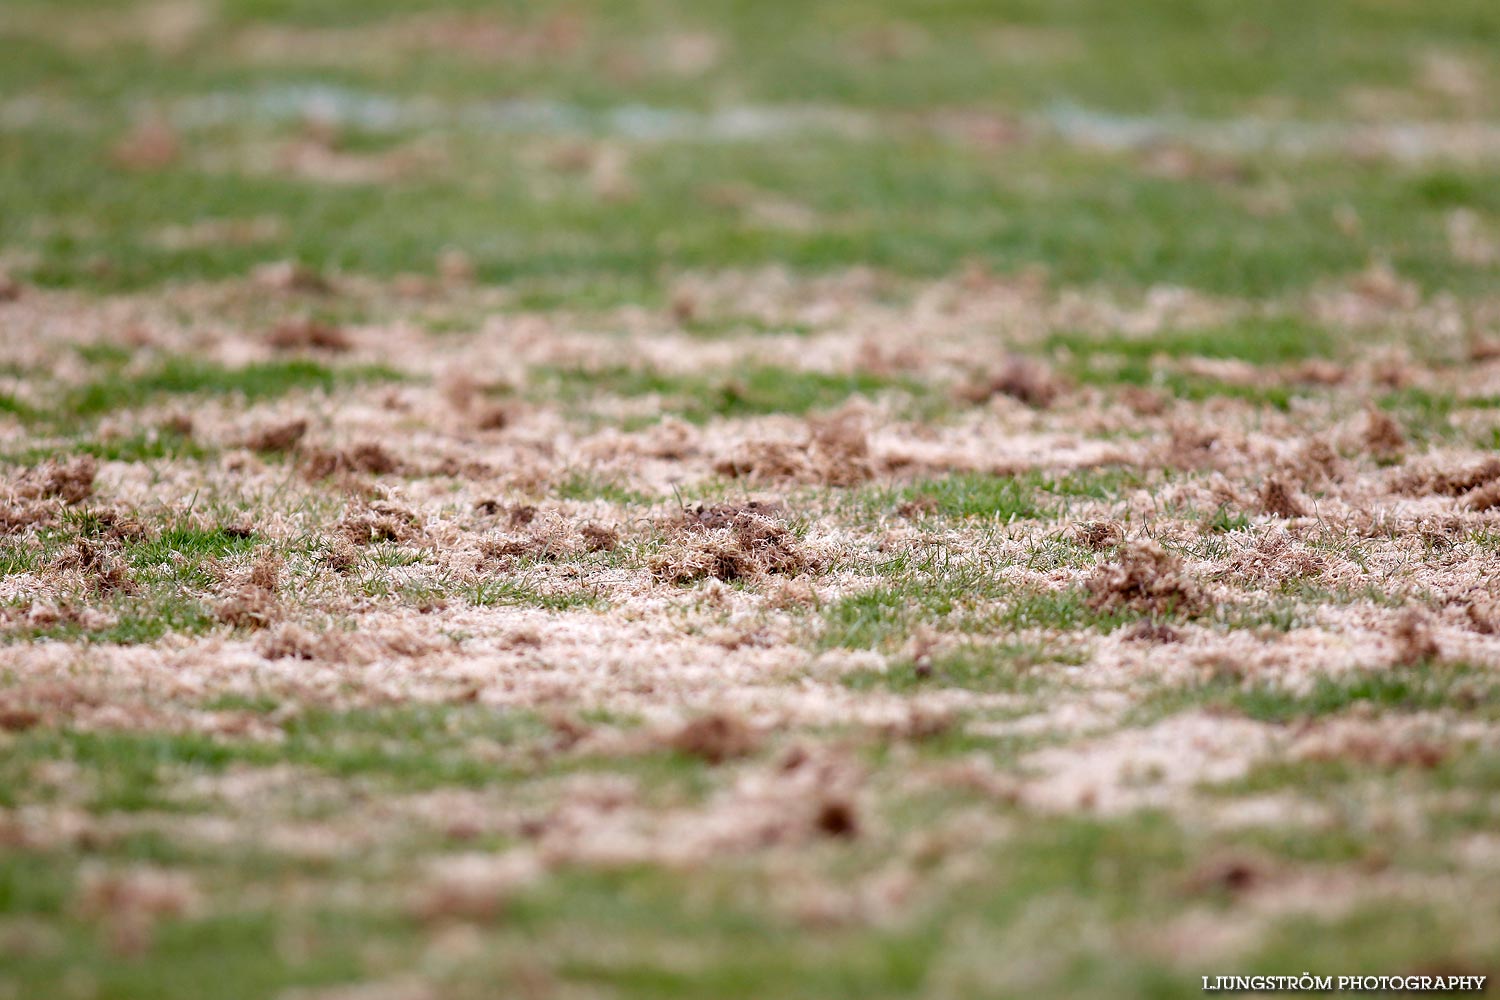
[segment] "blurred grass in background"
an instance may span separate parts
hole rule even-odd
[[[1043,264],[1058,282],[1136,287],[1165,282],[1248,296],[1281,295],[1384,259],[1429,291],[1475,292],[1494,277],[1489,263],[1454,261],[1448,240],[1455,210],[1492,229],[1500,214],[1495,117],[1500,103],[1500,6],[1486,0],[1273,2],[1060,0],[824,2],[426,3],[154,0],[139,4],[6,0],[0,25],[0,262],[40,284],[116,290],[240,275],[257,262],[283,258],[380,276],[428,270],[445,246],[463,249],[483,280],[517,282],[544,300],[583,304],[659,297],[666,272],[782,264],[812,271],[869,265],[916,277],[948,272],[973,259],[1003,270]]]

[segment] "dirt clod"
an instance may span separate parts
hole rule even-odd
[[[288,421],[267,425],[253,431],[244,438],[244,446],[254,451],[272,453],[289,451],[299,443],[306,433],[309,425],[307,419],[296,419]]]
[[[1278,476],[1271,476],[1266,479],[1262,486],[1259,499],[1262,510],[1266,513],[1279,518],[1293,518],[1307,516],[1308,509],[1306,504],[1286,481]]]
[[[353,342],[348,333],[341,328],[325,322],[309,319],[297,319],[280,322],[267,334],[266,343],[273,348],[282,351],[319,350],[335,353],[346,352],[352,348]]]
[[[996,374],[983,381],[964,386],[958,392],[959,398],[969,403],[982,403],[998,395],[1008,396],[1034,408],[1043,409],[1050,407],[1063,392],[1062,382],[1042,362],[1019,356],[1011,356]]]
[[[718,764],[730,759],[747,756],[759,749],[760,743],[759,733],[738,716],[727,712],[715,712],[689,721],[672,733],[667,744],[678,752],[700,758],[712,764]]]

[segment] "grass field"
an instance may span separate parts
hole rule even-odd
[[[1500,970],[1500,10],[1493,0],[1149,0],[659,0],[411,3],[394,0],[3,0],[0,30],[0,1000],[360,1000],[1198,996],[1203,975],[1487,975]]]

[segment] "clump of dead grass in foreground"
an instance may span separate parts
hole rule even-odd
[[[136,585],[122,564],[111,555],[111,546],[95,544],[84,538],[79,538],[74,541],[73,551],[61,558],[56,564],[58,569],[79,573],[91,589],[100,594],[129,593],[136,591]]]
[[[1202,609],[1204,600],[1200,590],[1184,569],[1181,560],[1153,540],[1138,540],[1124,545],[1115,562],[1099,568],[1086,583],[1089,608],[1102,613],[1133,611],[1155,616],[1174,613],[1192,614]]]
[[[279,616],[280,610],[277,592],[283,560],[272,552],[256,561],[244,582],[215,607],[215,616],[218,621],[238,628],[259,629],[267,627]]]
[[[822,568],[822,560],[803,546],[782,519],[780,506],[752,502],[744,505],[728,504],[695,507],[669,527],[666,547],[652,559],[650,569],[656,578],[671,583],[685,583],[711,577],[725,582],[760,578],[767,575],[793,576]]]

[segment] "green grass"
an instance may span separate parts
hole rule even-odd
[[[1428,390],[1420,387],[1409,387],[1381,396],[1377,401],[1378,407],[1393,414],[1407,433],[1422,442],[1452,439],[1455,433],[1455,417],[1466,411],[1491,411],[1500,409],[1500,396],[1490,395],[1461,397],[1449,392]]]
[[[1005,475],[978,473],[957,473],[938,479],[919,481],[893,493],[878,490],[873,499],[881,505],[893,503],[915,504],[919,513],[925,507],[942,516],[991,519],[1004,523],[1052,516],[1071,499],[1113,500],[1119,498],[1124,490],[1141,485],[1139,473],[1123,469],[1100,469],[1074,472],[1060,476],[1039,472]]]
[[[1124,385],[1153,386],[1179,399],[1200,401],[1217,398],[1235,399],[1288,411],[1294,399],[1316,394],[1316,387],[1283,382],[1239,383],[1177,370],[1176,363],[1192,358],[1244,361],[1256,365],[1280,365],[1313,358],[1337,357],[1347,350],[1342,338],[1331,330],[1296,317],[1245,318],[1218,327],[1166,330],[1143,336],[1103,335],[1066,331],[1050,334],[1043,348],[1063,358],[1062,370],[1083,384],[1107,386]]]
[[[963,634],[1009,632],[1030,628],[1069,630],[1099,629],[1107,632],[1143,616],[1130,611],[1099,611],[1089,605],[1086,594],[1080,590],[1038,591],[1009,584],[994,575],[970,567],[952,567],[939,573],[915,573],[904,581],[841,598],[823,608],[818,642],[823,648],[893,649],[922,624]]]
[[[884,670],[857,670],[841,676],[842,684],[858,691],[882,689],[900,693],[946,688],[954,688],[990,693],[1033,693],[1045,684],[1045,672],[1053,664],[1077,664],[1077,655],[1069,650],[1017,643],[994,645],[973,643],[936,657],[920,667],[913,661],[904,659],[890,665]]]
[[[130,544],[127,549],[129,563],[138,569],[163,568],[185,562],[192,567],[204,560],[248,552],[257,544],[257,537],[253,531],[247,532],[224,527],[198,528],[183,522],[167,528],[153,537]],[[182,569],[174,569],[180,576]]]
[[[543,369],[533,372],[531,379],[538,398],[580,403],[602,396],[662,396],[662,409],[691,422],[702,423],[715,418],[731,418],[777,413],[804,415],[815,410],[831,409],[854,396],[872,396],[894,390],[922,396],[927,390],[914,381],[858,373],[843,375],[761,366],[715,376],[676,376],[645,368],[617,367],[602,369]]]
[[[4,550],[6,573],[31,572],[72,553],[75,539],[93,539],[107,561],[122,572],[128,588],[92,597],[88,603],[107,614],[108,619],[97,625],[65,618],[53,624],[12,626],[0,635],[5,642],[53,640],[130,645],[154,642],[169,633],[197,636],[218,625],[211,608],[215,578],[208,570],[207,561],[246,555],[261,541],[254,533],[246,534],[223,527],[203,528],[179,520],[162,527],[145,524],[143,537],[125,539],[118,548],[98,539],[104,526],[97,512],[87,507],[65,512],[59,529],[48,529],[29,548],[13,543]]]
[[[1368,705],[1371,709],[1404,712],[1457,708],[1469,713],[1493,700],[1497,688],[1488,671],[1464,664],[1433,663],[1410,666],[1397,666],[1375,671],[1360,671],[1341,676],[1317,675],[1309,691],[1301,692],[1277,686],[1239,684],[1232,681],[1219,681],[1203,689],[1184,693],[1189,699],[1229,708],[1259,721],[1285,723],[1339,713],[1358,705]]]
[[[151,462],[162,460],[188,460],[201,461],[215,457],[217,449],[196,442],[191,436],[165,429],[135,433],[123,437],[79,442],[72,449],[75,453],[92,455],[103,460],[131,463]]]
[[[589,470],[579,470],[570,474],[550,490],[550,495],[559,499],[580,501],[603,500],[622,506],[644,506],[655,502],[652,497],[619,485]]]
[[[341,576],[324,565],[338,483],[285,482],[255,500],[214,492],[186,518],[178,468],[105,469],[92,502],[0,540],[6,591],[0,746],[0,996],[258,1000],[418,978],[443,1000],[531,994],[728,1000],[1018,996],[1198,997],[1200,973],[1487,971],[1500,961],[1470,840],[1493,830],[1500,766],[1481,741],[1454,740],[1437,762],[1263,761],[1243,781],[1197,790],[1203,814],[1047,815],[1006,794],[1026,755],[1069,734],[1000,734],[983,722],[1061,711],[1116,684],[1089,666],[1095,644],[1143,614],[1098,611],[1079,582],[1107,556],[1068,540],[1078,510],[1173,523],[1194,556],[1229,561],[1255,520],[1232,508],[1145,497],[1220,488],[1145,468],[881,478],[847,491],[769,483],[799,515],[793,532],[834,553],[809,592],[762,579],[665,596],[629,583],[658,543],[666,497],[639,493],[614,463],[580,461],[532,501],[607,502],[628,516],[621,550],[470,575],[440,548],[380,543]],[[1350,414],[1349,388],[1190,374],[1193,358],[1283,367],[1318,358],[1347,363],[1402,338],[1426,362],[1453,345],[1411,341],[1406,321],[1356,334],[1314,319],[1309,300],[1383,260],[1438,310],[1482,320],[1496,269],[1454,258],[1451,213],[1464,209],[1485,237],[1500,233],[1500,186],[1487,159],[1196,147],[1198,129],[1237,139],[1270,122],[1307,137],[1360,122],[1494,127],[1500,11],[1494,1],[1230,0],[618,0],[219,0],[180,47],[142,34],[171,11],[107,0],[5,0],[0,23],[0,259],[25,288],[0,314],[22,348],[0,359],[0,449],[8,482],[56,454],[215,472],[216,446],[146,424],[143,409],[233,408],[401,378],[399,371],[299,357],[231,364],[125,345],[124,323],[248,343],[288,315],[369,326],[360,350],[381,350],[380,328],[427,330],[439,352],[530,327],[634,339],[670,323],[707,357],[743,337],[756,362],[704,372],[634,357],[531,369],[514,393],[522,423],[484,437],[497,456],[535,444],[528,411],[560,403],[583,424],[633,431],[668,414],[694,422],[819,414],[862,399],[899,413],[900,433],[1073,433],[1148,446],[1178,414],[1122,420],[1121,389],[1135,385],[1247,419],[1254,459],[1289,426],[1324,434]],[[32,720],[10,709],[95,680],[108,692],[136,658],[181,655],[173,642],[119,656],[96,647],[206,634],[238,658],[255,644],[214,619],[225,576],[270,550],[285,558],[281,601],[341,629],[365,628],[365,613],[422,607],[440,653],[333,665],[282,660],[198,692],[171,683],[139,694],[175,724],[136,729],[105,712]],[[1362,714],[1495,721],[1496,685],[1483,665],[1429,663],[1324,676],[1295,689],[1230,675],[1156,693],[1133,710],[1149,722],[1186,709],[1238,715],[1293,729]],[[568,843],[607,848],[665,818],[670,848],[723,828],[725,802],[785,782],[800,752],[857,777],[858,836],[798,838],[799,802],[752,798],[753,818],[788,840],[675,865],[577,863]],[[515,622],[597,612],[703,639],[686,687],[644,674],[594,698],[595,650],[565,664],[490,645]],[[122,955],[77,900],[85,870],[146,863],[191,873],[204,905],[161,921],[139,955]],[[488,921],[425,923],[409,907],[431,857],[522,849],[545,854],[549,870]],[[1192,618],[1194,629],[1272,644],[1328,607],[1405,601],[1402,577],[1346,593],[1309,574]],[[1198,873],[1246,852],[1291,884],[1433,887],[1339,912],[1279,915]],[[1495,399],[1418,384],[1375,395],[1421,448],[1465,437],[1493,447]],[[975,413],[944,390],[1014,350],[1036,354],[1072,384],[1050,411]],[[308,141],[305,95],[350,120],[330,127],[335,155],[372,161],[420,142],[432,159],[390,182],[338,182],[281,168],[288,145]],[[20,610],[82,538],[122,568],[131,592],[42,595],[109,615],[104,624],[33,626]],[[747,712],[764,745],[719,765],[663,747],[669,712],[733,705],[764,679]],[[895,735],[867,721],[810,727],[779,707],[783,683],[901,711],[957,705],[942,732]],[[111,150],[148,108],[176,121],[183,154],[160,169],[125,170]],[[1308,798],[1327,813],[1316,825],[1227,823],[1217,810],[1260,795]],[[1233,320],[1144,331],[1161,287],[1222,301]],[[480,288],[389,294],[378,279],[432,272],[450,246],[471,259]],[[278,222],[260,240],[173,246],[167,229],[265,217]],[[271,291],[245,279],[272,260],[296,260],[333,280],[330,292]],[[673,496],[741,500],[748,484],[702,477],[719,456],[712,433]],[[862,358],[924,336],[931,321],[935,348],[914,372],[858,370]],[[585,686],[532,709],[495,707],[556,666]],[[1248,932],[1229,958],[1204,958],[1182,942],[1217,919]],[[946,279],[969,268],[1026,277],[1013,317],[1005,294]],[[719,676],[720,634],[749,640],[760,677]],[[531,478],[506,466],[489,482],[448,484],[510,505]],[[29,333],[33,306],[65,322],[74,296],[101,327]],[[276,739],[213,732],[198,712],[246,713]],[[250,802],[212,788],[285,768],[291,779]],[[1326,549],[1378,574],[1380,539]],[[269,502],[293,529],[229,530]],[[1141,133],[1135,149],[1066,135],[1068,128]],[[627,184],[606,192],[587,160],[615,156]],[[371,704],[394,678],[436,701]],[[107,506],[146,521],[144,536],[115,538]],[[858,665],[825,692],[817,654]],[[1431,75],[1431,65],[1480,81],[1467,98]],[[912,639],[931,627],[943,640],[919,668]],[[1416,565],[1465,551],[1413,540]],[[448,794],[492,820],[466,833]],[[56,374],[27,355],[27,336],[54,350]],[[600,744],[573,743],[575,723],[605,728]],[[128,507],[147,487],[170,514]],[[809,915],[808,902],[847,905],[843,918]],[[978,346],[973,357],[946,354],[949,336]],[[1463,543],[1491,553],[1500,542],[1478,530]],[[698,68],[673,64],[709,39]],[[165,292],[103,306],[101,295]],[[512,370],[470,373],[498,385]]]
[[[526,304],[589,308],[614,303],[665,305],[673,271],[784,266],[798,272],[837,271],[861,265],[916,278],[951,273],[973,258],[1003,273],[1042,263],[1058,283],[1138,289],[1165,282],[1225,295],[1264,296],[1296,292],[1359,271],[1377,255],[1428,290],[1477,295],[1486,286],[1484,268],[1453,263],[1447,252],[1443,217],[1411,183],[1411,169],[1384,164],[1306,163],[1292,176],[1292,209],[1268,216],[1247,212],[1235,195],[1205,180],[1170,181],[1141,174],[1133,156],[1045,143],[1024,144],[1008,154],[1003,171],[986,151],[894,129],[877,141],[816,137],[799,139],[794,157],[779,143],[725,145],[684,140],[627,141],[637,193],[626,202],[598,198],[583,177],[555,177],[501,137],[442,132],[451,165],[444,176],[392,186],[324,185],[287,176],[208,175],[183,165],[148,174],[122,174],[109,166],[104,138],[37,132],[0,150],[0,196],[14,209],[0,220],[0,244],[25,244],[40,256],[26,276],[39,284],[104,290],[157,287],[171,281],[238,278],[263,261],[292,257],[317,267],[380,275],[429,271],[444,246],[459,246],[470,254],[482,281],[512,285]],[[291,220],[286,233],[265,243],[166,250],[145,237],[165,225],[262,215]],[[805,230],[746,224],[744,210],[715,200],[724,188],[743,188],[804,205],[816,223]],[[1366,220],[1365,236],[1351,241],[1326,221],[1345,202]],[[37,239],[28,234],[70,222],[80,203],[90,206],[89,224]],[[529,194],[535,185],[558,185],[560,197],[541,201]],[[237,138],[213,135],[197,140],[209,149]]]
[[[505,578],[489,578],[463,587],[460,593],[475,607],[515,606],[540,608],[555,611],[602,608],[605,599],[595,590],[564,591],[544,591],[522,581]]]
[[[1342,339],[1329,329],[1300,318],[1284,317],[1245,318],[1210,328],[1167,329],[1141,336],[1105,335],[1065,331],[1050,335],[1043,346],[1052,351],[1064,351],[1088,361],[1103,355],[1116,360],[1122,366],[1115,374],[1120,381],[1143,382],[1150,379],[1150,363],[1159,356],[1171,359],[1196,358],[1240,360],[1260,365],[1279,364],[1338,354]]]
[[[231,368],[188,356],[168,356],[137,375],[115,374],[65,392],[55,416],[88,419],[123,409],[137,408],[158,398],[197,395],[231,395],[252,402],[280,396],[294,391],[312,389],[328,391],[342,385],[399,379],[399,373],[381,366],[336,369],[307,359],[262,362]]]

